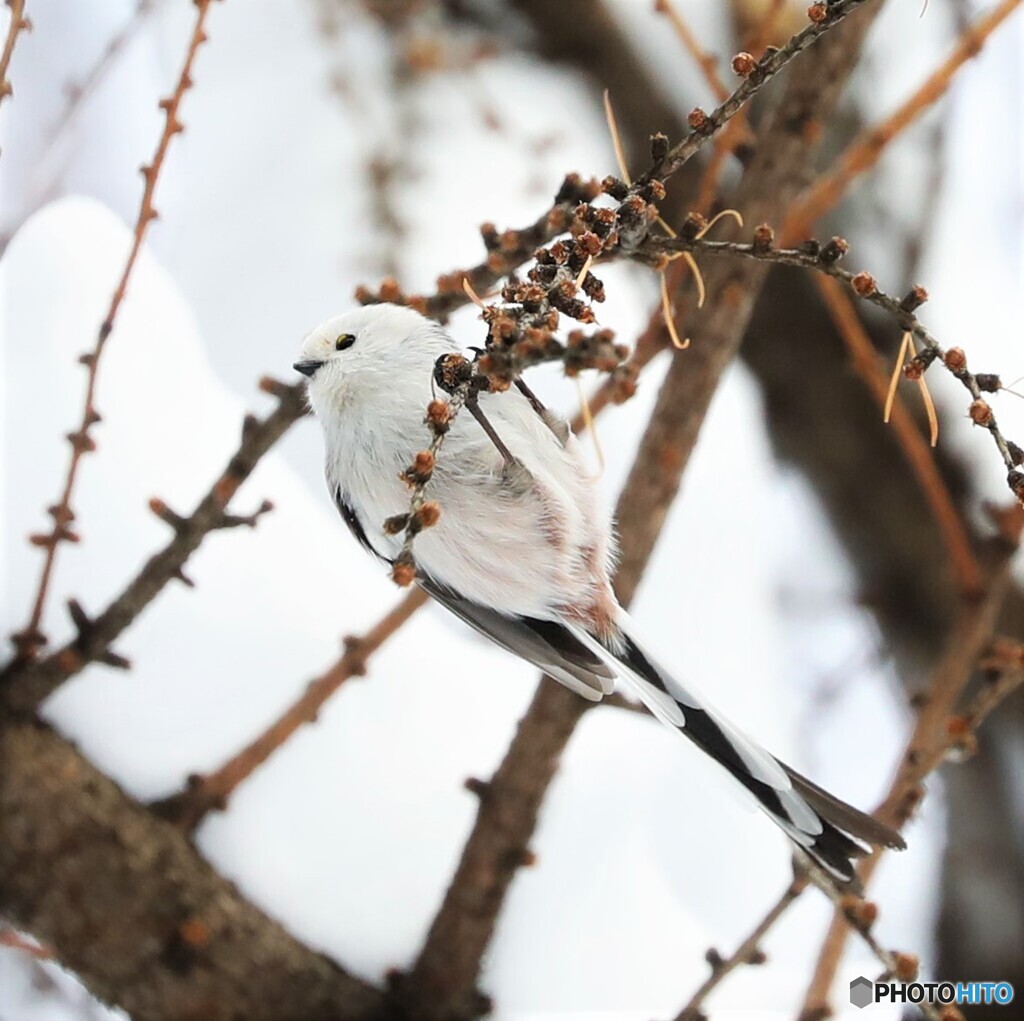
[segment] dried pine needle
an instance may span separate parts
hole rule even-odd
[[[889,385],[883,415],[883,423],[889,423],[898,384],[903,368],[908,347],[910,343],[910,332],[906,331],[903,336]]]
[[[470,299],[475,304],[481,309],[485,309],[486,306],[471,284],[468,278],[464,276],[462,280],[462,287],[465,293]]]
[[[576,290],[580,289],[594,261],[594,257],[589,255],[576,279],[574,285]]]
[[[934,448],[937,444],[939,432],[939,426],[937,414],[934,402],[923,373],[916,381],[920,390],[930,428],[930,445]],[[915,357],[918,352],[911,333],[907,331],[906,335],[910,351]]]
[[[698,291],[698,308],[702,308],[705,302],[706,290],[701,271],[692,253],[686,252],[681,252],[673,254],[669,259],[684,258],[694,277]],[[730,216],[742,227],[744,223],[743,218],[739,211],[731,208],[720,210],[696,235],[696,239],[702,239],[723,217]],[[659,216],[657,221],[671,238],[676,238],[677,234],[667,222]],[[662,282],[663,296],[667,286],[662,273]],[[689,345],[688,339],[684,345],[674,344],[678,347]]]
[[[611,103],[609,90],[605,89],[603,95],[603,100],[607,123],[621,176],[627,185],[631,185],[632,183],[625,157],[624,151],[613,108]]]
[[[584,427],[591,435],[598,463],[598,470],[595,477],[600,477],[604,472],[606,464],[599,436],[596,430],[593,416],[588,399],[578,378],[574,377],[580,403],[580,409]]]
[[[698,308],[702,308],[704,304],[706,296],[706,290],[702,275],[696,260],[690,252],[683,252],[682,257],[689,267],[694,277],[698,293],[698,299],[697,304]]]
[[[923,376],[916,380],[920,389],[930,427],[930,444],[933,448],[937,446],[939,431],[939,426],[937,414],[934,402],[924,377]]]
[[[738,210],[730,208],[719,211],[696,236],[698,239],[703,237],[722,219],[727,216],[732,217],[740,227],[744,227],[744,221],[742,216]]]
[[[663,318],[673,346],[680,350],[684,350],[690,346],[690,338],[681,339],[675,325],[675,315],[669,291],[666,273],[661,271],[660,278]]]
[[[676,232],[660,215],[656,217],[656,221],[666,232],[669,237],[674,239],[678,236]]]

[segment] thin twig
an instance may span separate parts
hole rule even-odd
[[[688,135],[647,171],[638,183],[642,184],[655,179],[664,180],[676,172],[716,134],[773,78],[797,56],[824,34],[839,24],[868,0],[840,0],[834,3],[815,3],[809,8],[812,18],[809,24],[780,49],[768,52],[760,61],[750,61],[753,65],[742,84],[714,110],[701,119],[698,127],[693,127]]]
[[[31,541],[44,549],[44,561],[28,623],[25,628],[13,636],[19,658],[32,660],[47,641],[40,628],[53,573],[60,543],[78,541],[78,535],[70,528],[75,516],[71,507],[71,499],[83,455],[96,449],[90,433],[91,427],[100,420],[95,404],[97,374],[101,358],[127,290],[130,278],[150,225],[158,215],[153,203],[154,193],[172,138],[184,129],[178,113],[184,95],[192,87],[192,70],[199,47],[206,39],[205,24],[212,0],[196,0],[196,19],[187,46],[182,70],[172,93],[158,104],[165,114],[164,126],[151,163],[143,167],[144,186],[129,253],[92,349],[80,358],[87,370],[87,383],[82,415],[78,429],[68,436],[71,452],[60,498],[49,510],[54,523],[51,531],[33,536]]]
[[[53,195],[60,170],[48,166],[59,143],[104,79],[116,65],[116,59],[124,50],[156,7],[157,0],[137,0],[135,9],[125,23],[108,41],[91,67],[79,81],[68,83],[65,88],[66,102],[56,119],[52,122],[41,144],[39,156],[34,163],[28,195],[20,201],[18,210],[6,218],[0,230],[0,254],[26,218]]]
[[[6,4],[10,10],[10,19],[2,51],[0,51],[0,105],[9,96],[13,95],[13,89],[7,77],[8,70],[19,35],[24,31],[31,31],[31,21],[24,16],[25,0],[5,0]]]
[[[303,694],[255,739],[216,770],[203,776],[190,778],[187,789],[151,806],[162,816],[189,830],[194,829],[209,811],[223,809],[233,791],[304,725],[315,721],[324,704],[348,679],[365,675],[368,658],[375,652],[428,601],[423,590],[415,589],[404,596],[398,604],[361,637],[346,637],[344,654],[330,669],[310,683]]]
[[[922,288],[915,288],[900,300],[878,289],[874,279],[867,273],[853,273],[839,267],[831,256],[839,249],[836,259],[846,250],[846,242],[837,238],[821,247],[815,242],[797,249],[781,249],[731,242],[713,242],[702,239],[666,238],[649,238],[645,245],[644,253],[688,251],[706,255],[733,256],[814,270],[846,283],[858,297],[885,311],[901,329],[907,331],[927,349],[914,360],[923,370],[938,359],[973,397],[970,413],[972,420],[991,434],[1008,472],[1008,486],[1019,500],[1024,493],[1024,474],[1016,470],[1023,457],[1019,447],[1004,436],[984,395],[982,385],[996,386],[998,379],[986,374],[976,375],[968,370],[964,353],[958,348],[945,350],[912,311],[928,298]]]
[[[982,577],[969,532],[933,456],[905,405],[896,399],[891,410],[890,421],[896,437],[941,533],[961,595],[970,598],[982,592]],[[852,300],[838,281],[828,277],[822,277],[817,280],[822,297],[847,348],[854,369],[868,387],[881,407],[885,406],[887,398],[885,378],[876,351],[857,313]]]
[[[569,230],[576,206],[588,196],[586,184],[577,175],[571,174],[566,177],[551,207],[532,223],[522,228],[499,231],[489,222],[481,226],[481,233],[488,255],[483,261],[471,267],[455,270],[437,277],[434,294],[405,294],[395,280],[387,279],[375,290],[360,286],[355,293],[356,300],[365,305],[385,302],[406,305],[430,317],[443,321],[452,313],[470,302],[464,287],[467,282],[475,293],[486,293],[499,281],[531,258],[538,248]]]
[[[874,934],[872,926],[877,915],[876,905],[859,898],[840,892],[828,878],[811,873],[813,882],[833,903],[835,910],[834,918],[842,918],[845,932],[855,931],[883,968],[883,978],[899,977],[901,971],[900,960],[912,962],[913,972],[903,980],[912,980],[916,975],[917,957],[903,953],[897,953],[883,946]],[[825,1006],[816,1010],[805,1006],[800,1012],[799,1021],[818,1021],[831,1016],[831,1009]],[[925,1000],[917,1005],[923,1016],[930,1021],[943,1021],[938,1008]]]
[[[412,463],[401,476],[412,487],[408,512],[383,523],[389,533],[396,529],[404,531],[402,547],[392,564],[391,578],[400,586],[409,586],[417,578],[412,544],[419,532],[436,524],[441,514],[440,504],[426,500],[426,488],[432,478],[438,454],[454,420],[461,409],[475,399],[470,363],[458,355],[452,355],[453,360],[466,367],[467,377],[452,388],[447,401],[432,401],[427,410],[425,421],[432,434],[429,446],[415,455]]]
[[[961,716],[956,714],[956,706],[992,636],[1010,579],[1010,561],[1024,523],[1024,513],[1018,508],[1003,515],[1000,525],[1003,546],[1001,563],[993,570],[984,599],[966,603],[925,693],[899,767],[887,793],[873,813],[881,822],[900,830],[925,796],[921,783],[947,759],[951,750],[968,742],[982,721],[1020,682],[1018,669],[1011,672],[1011,681],[988,686]],[[818,956],[800,1014],[805,1019],[822,1016],[850,929],[851,913],[841,906],[834,915]],[[866,889],[884,853],[877,848],[858,866],[858,879]]]
[[[721,102],[728,98],[729,92],[718,72],[718,62],[714,55],[703,49],[695,34],[671,0],[655,0],[655,10],[667,16],[683,46],[697,64],[715,99]]]
[[[0,932],[0,946],[19,951],[37,960],[52,960],[54,956],[52,950],[22,935],[13,928],[2,928]]]
[[[723,959],[716,951],[709,950],[707,956],[711,969],[711,973],[676,1016],[674,1021],[703,1021],[702,1007],[707,998],[721,982],[740,966],[763,963],[764,957],[760,945],[765,936],[798,898],[806,885],[806,881],[798,878],[791,883],[744,940],[740,944],[732,955]]]
[[[979,17],[962,33],[950,54],[908,99],[882,121],[862,131],[835,161],[828,173],[818,178],[798,200],[788,214],[781,232],[783,244],[798,240],[807,234],[818,220],[837,205],[854,180],[875,165],[887,146],[921,115],[931,108],[948,89],[956,73],[965,63],[978,55],[987,39],[1021,5],[1021,0],[1003,0]]]
[[[717,137],[699,186],[693,208],[704,214],[708,214],[718,190],[719,180],[729,154],[735,153],[752,138],[752,133],[749,129],[749,110],[744,108]],[[759,23],[744,44],[744,50],[760,60],[773,37],[775,24],[788,0],[772,0],[767,6]]]
[[[30,713],[62,683],[79,672],[89,663],[99,661],[122,667],[127,663],[111,649],[114,643],[171,580],[182,579],[184,566],[211,530],[255,523],[255,516],[239,517],[227,515],[226,506],[261,458],[295,421],[307,413],[302,385],[286,386],[265,380],[264,386],[278,398],[278,406],[263,421],[247,415],[239,447],[191,515],[185,517],[174,514],[160,500],[150,503],[154,511],[173,528],[173,538],[148,560],[125,588],[97,617],[90,619],[71,605],[78,633],[75,638],[40,661],[29,662],[16,658],[0,671],[0,707],[16,712]]]

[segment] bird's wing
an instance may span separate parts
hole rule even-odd
[[[392,562],[390,558],[379,552],[372,544],[355,510],[340,488],[334,488],[332,495],[339,513],[353,535],[363,548],[379,559],[388,563]]]
[[[588,700],[597,701],[614,689],[615,674],[607,664],[560,623],[521,616],[510,616],[471,601],[425,575],[420,575],[418,582],[427,593],[465,622],[506,650],[528,661],[553,678]]]

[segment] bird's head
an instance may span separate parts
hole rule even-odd
[[[294,369],[307,377],[309,396],[314,408],[340,397],[354,386],[370,386],[375,379],[381,381],[403,369],[414,369],[417,382],[421,376],[424,384],[428,386],[435,347],[444,335],[436,324],[409,308],[390,304],[379,304],[356,309],[333,317],[311,331],[304,339]],[[423,372],[416,371],[422,362]]]

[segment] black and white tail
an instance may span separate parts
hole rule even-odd
[[[613,660],[624,683],[657,718],[680,731],[729,772],[757,801],[778,826],[818,865],[839,882],[856,887],[856,877],[851,859],[866,855],[872,845],[903,849],[906,843],[898,833],[818,787],[744,736],[698,697],[660,668],[625,630],[620,641],[599,646]]]
[[[736,730],[699,697],[658,666],[631,635],[632,625],[624,611],[620,611],[618,636],[604,643],[576,624],[504,614],[468,600],[422,573],[417,581],[431,595],[461,619],[504,648],[529,661],[583,697],[597,701],[612,691],[617,677],[656,717],[685,735],[722,766],[754,796],[760,806],[808,856],[837,881],[856,887],[856,879],[851,859],[867,854],[869,845],[904,848],[904,839],[897,833],[813,784]]]

